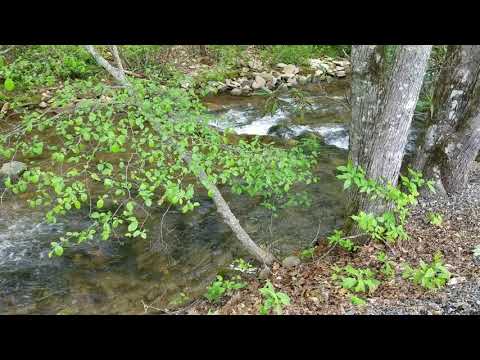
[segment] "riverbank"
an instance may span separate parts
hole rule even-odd
[[[291,305],[284,308],[284,314],[435,314],[480,314],[480,259],[474,257],[472,251],[480,242],[480,163],[476,168],[465,191],[452,197],[437,198],[433,200],[420,200],[419,206],[414,210],[408,228],[411,239],[397,244],[390,249],[381,244],[373,243],[363,246],[359,252],[352,255],[337,249],[330,250],[321,240],[313,260],[288,269],[276,263],[268,277],[276,290],[286,293],[291,298]],[[347,292],[331,280],[332,266],[344,266],[349,264],[355,267],[378,269],[379,265],[375,255],[379,250],[386,252],[395,265],[397,275],[391,280],[382,282],[373,295],[367,297],[365,306],[352,305]],[[219,305],[214,305],[204,300],[188,311],[189,314],[205,314],[210,313],[230,315],[239,314],[257,314],[263,299],[258,290],[263,286],[264,281],[255,278],[248,281],[248,286]],[[407,262],[417,267],[420,259],[430,263],[433,254],[438,251],[443,254],[445,265],[452,274],[451,278],[445,287],[437,291],[428,291],[401,277],[401,264]],[[427,215],[430,211],[444,215],[442,225],[438,227],[428,224]]]

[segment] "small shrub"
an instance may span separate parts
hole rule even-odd
[[[357,296],[353,295],[351,295],[350,298],[351,303],[354,305],[361,306],[366,305],[366,301],[363,299]]]
[[[314,255],[314,254],[316,247],[309,247],[311,248],[304,249],[304,250],[300,252],[300,258],[305,259],[313,259]]]
[[[240,281],[240,277],[238,276],[233,277],[231,280],[224,280],[222,276],[218,275],[213,283],[207,288],[207,292],[205,296],[209,301],[213,302],[217,302],[225,295],[231,295],[233,290],[237,290],[242,288],[246,286],[246,284]]]
[[[336,280],[340,283],[341,287],[347,290],[351,291],[355,293],[373,293],[379,285],[380,281],[374,278],[375,274],[371,269],[367,268],[363,269],[359,268],[355,268],[350,265],[348,265],[343,268],[334,267],[334,273],[331,279]]]
[[[428,216],[429,223],[436,226],[441,226],[443,222],[443,217],[441,214],[435,213],[429,213]]]
[[[235,259],[233,262],[230,266],[231,269],[244,273],[254,273],[256,270],[256,268],[252,265],[246,261],[240,258],[239,259]]]
[[[435,290],[443,287],[451,277],[450,273],[443,264],[441,253],[436,253],[431,264],[427,264],[422,259],[420,262],[420,266],[416,268],[412,268],[409,264],[404,264],[404,271],[402,275],[404,279],[412,280],[416,284],[421,286],[429,290]]]
[[[268,315],[272,310],[278,315],[282,315],[283,307],[290,304],[290,299],[288,295],[282,292],[275,291],[271,282],[267,280],[264,287],[259,290],[262,295],[265,299],[259,310],[261,315]]]
[[[398,239],[408,239],[408,235],[405,230],[404,226],[410,213],[410,207],[417,205],[418,189],[424,186],[428,187],[430,191],[434,192],[433,182],[423,179],[422,174],[411,169],[408,169],[408,176],[400,176],[402,183],[398,186],[394,186],[390,183],[383,185],[378,183],[372,179],[366,179],[365,172],[360,166],[355,166],[350,162],[345,166],[341,166],[336,169],[341,173],[336,177],[344,181],[344,191],[353,186],[357,187],[360,193],[364,193],[370,196],[371,201],[379,198],[393,205],[393,210],[377,215],[370,213],[366,213],[362,211],[357,214],[350,216],[356,223],[359,229],[369,235],[372,239],[379,240],[386,242],[394,242]]]
[[[380,250],[377,254],[377,261],[379,261],[382,265],[380,271],[386,278],[390,278],[394,277],[396,273],[395,269],[395,265],[394,262],[390,260],[387,254],[381,251]]]
[[[343,235],[343,231],[339,230],[335,230],[334,233],[327,238],[328,242],[328,245],[331,246],[337,245],[350,252],[356,251],[359,247],[355,245],[351,239],[344,238]]]

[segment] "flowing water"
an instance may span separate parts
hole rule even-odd
[[[96,241],[85,243],[68,251],[60,258],[48,259],[49,244],[64,232],[82,228],[88,225],[87,218],[79,214],[70,216],[54,225],[48,225],[42,219],[42,213],[28,208],[23,200],[13,197],[6,198],[0,206],[0,314],[145,314],[145,305],[150,306],[148,310],[171,308],[202,295],[206,287],[218,272],[224,271],[235,257],[249,258],[238,246],[229,229],[218,217],[213,204],[204,193],[197,200],[202,204],[196,211],[185,215],[175,210],[159,209],[149,228],[150,238],[146,240]],[[310,245],[317,234],[320,239],[342,223],[344,200],[340,184],[335,178],[335,168],[346,160],[348,145],[347,129],[350,113],[344,99],[350,82],[338,80],[328,84],[312,84],[304,88],[313,106],[302,115],[294,112],[295,106],[288,92],[281,96],[282,106],[272,115],[263,115],[264,97],[235,97],[224,95],[204,99],[216,120],[211,124],[220,128],[231,127],[237,134],[269,136],[273,139],[295,137],[307,132],[315,133],[322,143],[319,163],[315,170],[320,180],[317,184],[298,187],[294,191],[307,191],[312,201],[309,208],[295,207],[281,210],[277,217],[272,217],[271,212],[260,206],[258,199],[231,195],[226,188],[221,190],[246,230],[257,243],[267,246],[280,257],[294,253]]]

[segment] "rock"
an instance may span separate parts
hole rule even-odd
[[[23,163],[18,161],[12,161],[10,162],[4,163],[0,169],[0,176],[8,176],[12,177],[19,176],[22,172],[26,170],[27,166]]]
[[[278,63],[276,66],[276,67],[281,68],[283,68],[287,66],[287,64],[282,63]]]
[[[287,82],[287,85],[290,86],[296,86],[297,84],[297,79],[294,77],[290,78],[289,78]]]
[[[273,78],[273,80],[271,81],[267,81],[266,86],[266,88],[271,89],[275,88],[277,84],[278,80],[277,78]]]
[[[271,127],[268,131],[268,135],[272,136],[276,136],[281,138],[288,139],[294,138],[296,135],[294,131],[286,126],[281,124],[277,125],[275,125]]]
[[[451,286],[451,285],[455,285],[466,281],[466,278],[464,277],[454,277],[456,278],[451,278],[448,282],[447,284]]]
[[[231,90],[231,95],[238,96],[242,94],[242,89],[238,88],[235,88]]]
[[[251,80],[246,79],[240,82],[242,88],[247,87],[251,87],[253,83],[253,81]]]
[[[225,82],[226,85],[231,88],[235,88],[240,87],[240,84],[236,81],[232,81],[234,80],[227,79]]]
[[[252,90],[252,88],[251,87],[247,85],[247,86],[242,87],[242,94],[247,94],[251,92]]]
[[[338,71],[334,74],[338,77],[344,77],[346,76],[346,72],[344,71]]]
[[[252,84],[252,88],[254,89],[258,89],[262,88],[266,86],[266,80],[262,77],[257,75],[255,78],[254,82]]]
[[[217,88],[219,92],[223,92],[227,90],[228,90],[229,86],[223,83],[219,82],[218,86],[217,87]]]
[[[261,77],[266,81],[272,81],[274,78],[273,74],[265,72],[261,72],[263,73],[255,74]]]
[[[289,74],[293,75],[297,74],[300,70],[299,68],[294,65],[290,64],[283,68],[283,73],[285,74]]]
[[[300,264],[301,262],[301,260],[296,256],[287,256],[282,262],[282,266],[286,267],[287,268],[291,268],[296,266]]]
[[[248,62],[248,66],[252,69],[261,71],[263,69],[263,65],[259,60],[255,60],[255,59]]]
[[[267,267],[265,267],[259,272],[258,277],[259,279],[264,280],[268,278],[270,276],[271,272],[269,268]]]
[[[308,80],[309,79],[305,76],[299,76],[298,78],[298,82],[300,85],[304,85],[307,84]]]
[[[39,106],[40,108],[44,108],[48,107],[48,105],[45,101],[41,101],[43,102],[40,102]]]
[[[346,60],[336,60],[332,62],[334,63],[333,64],[337,65],[341,67],[346,67],[350,66],[350,62]]]

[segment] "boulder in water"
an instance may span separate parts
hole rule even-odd
[[[290,139],[296,136],[296,133],[291,129],[285,125],[279,124],[280,125],[275,125],[271,127],[268,131],[268,135],[273,136],[274,136],[286,139]]]

